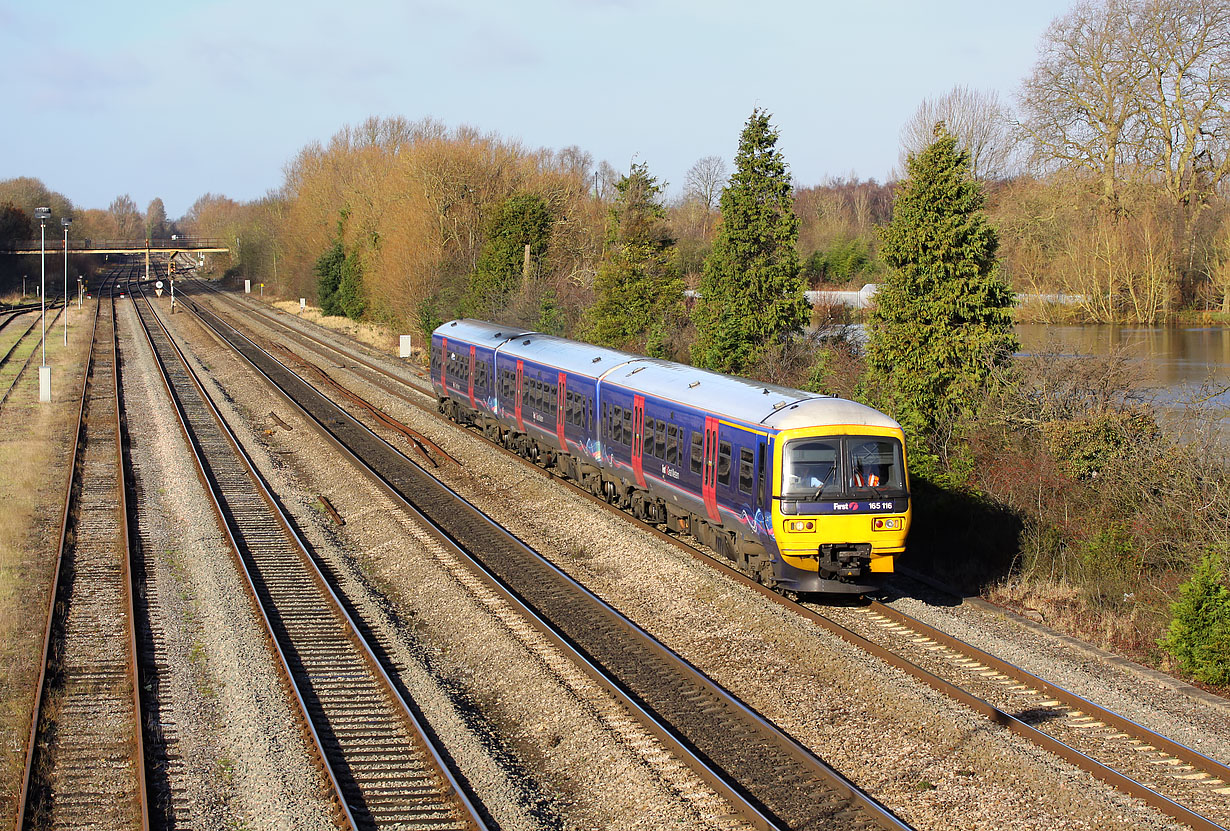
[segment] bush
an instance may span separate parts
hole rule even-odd
[[[1070,419],[1062,419],[1043,424],[1042,431],[1054,456],[1065,461],[1070,473],[1080,478],[1095,477],[1113,461],[1121,460],[1143,448],[1155,445],[1159,437],[1156,421],[1151,412],[1143,408],[1114,409]]]
[[[857,277],[866,277],[875,273],[876,269],[868,241],[860,237],[836,239],[828,249],[815,251],[804,260],[802,272],[808,282],[814,284],[840,285],[849,283]]]
[[[1230,589],[1227,585],[1225,550],[1210,549],[1205,553],[1189,581],[1181,586],[1179,600],[1171,605],[1172,620],[1167,635],[1158,643],[1176,658],[1181,668],[1199,681],[1218,686],[1230,686]]]

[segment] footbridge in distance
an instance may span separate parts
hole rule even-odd
[[[51,245],[44,246],[39,240],[14,241],[5,247],[0,247],[0,253],[16,255],[39,255],[44,253],[93,255],[102,254],[144,255],[147,277],[151,258],[165,258],[169,263],[177,254],[229,253],[230,249],[223,240],[180,235],[165,239],[107,239],[103,240],[81,239],[51,239]]]

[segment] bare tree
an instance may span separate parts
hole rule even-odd
[[[145,227],[147,239],[158,239],[165,238],[168,231],[168,222],[165,207],[161,198],[155,197],[149,204],[145,217]]]
[[[1079,3],[1068,15],[1055,21],[1045,34],[1040,57],[1019,95],[1024,125],[1033,142],[1036,159],[1046,167],[1090,172],[1097,177],[1103,199],[1113,200],[1125,178],[1161,181],[1176,204],[1200,203],[1230,177],[1230,5],[1224,0],[1105,0]]]
[[[685,198],[697,201],[708,211],[716,207],[727,178],[727,166],[722,158],[714,155],[701,158],[688,170],[685,180]]]
[[[983,180],[1005,177],[1011,173],[1014,142],[1010,117],[995,91],[982,91],[959,85],[943,96],[925,99],[901,130],[903,170],[907,156],[921,152],[935,140],[934,128],[941,121],[948,131],[956,137],[960,148],[969,152],[971,161],[971,176]]]
[[[1097,177],[1104,200],[1114,201],[1119,180],[1119,166],[1123,162],[1130,130],[1138,119],[1141,103],[1136,95],[1139,68],[1125,48],[1128,38],[1128,17],[1135,0],[1107,0],[1103,3],[1080,2],[1065,16],[1052,23],[1043,38],[1038,61],[1019,94],[1023,126],[1032,141],[1034,161],[1044,168],[1083,170]]]
[[[1140,111],[1142,139],[1140,153],[1143,162],[1162,174],[1168,194],[1179,204],[1202,203],[1230,174],[1230,4],[1222,0],[1150,0],[1139,5],[1128,21],[1129,50],[1138,66],[1136,94],[1141,103]]]
[[[135,202],[128,193],[114,198],[108,209],[113,221],[117,237],[121,239],[134,239],[141,236],[143,228],[143,218]]]

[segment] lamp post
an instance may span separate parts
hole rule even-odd
[[[68,328],[68,300],[67,289],[68,283],[67,279],[68,273],[68,230],[72,222],[71,218],[66,217],[62,217],[62,222],[64,233],[64,292],[63,296],[64,310],[64,345],[67,346]]]
[[[40,402],[50,402],[50,368],[46,362],[46,332],[45,309],[46,304],[45,279],[45,224],[50,218],[51,212],[49,207],[40,207],[35,209],[35,216],[40,223],[41,286],[40,288],[41,302],[42,332],[42,361],[39,372],[40,384]]]

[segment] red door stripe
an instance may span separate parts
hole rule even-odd
[[[639,487],[646,488],[646,483],[643,470],[644,422],[644,409],[645,399],[643,395],[635,395],[634,400],[632,455],[632,463],[635,479]]]
[[[517,359],[516,365],[515,415],[516,423],[519,431],[524,433],[525,429],[523,422],[522,407],[523,396],[522,392],[523,386],[523,360]]]
[[[565,432],[565,406],[566,386],[567,376],[565,372],[560,372],[558,376],[557,397],[557,416],[556,420],[557,434],[561,449],[564,453],[568,452],[567,440]]]
[[[716,499],[718,424],[717,418],[706,417],[705,424],[705,435],[703,452],[704,462],[702,481],[703,497],[709,519],[715,523],[720,524],[721,518]]]

